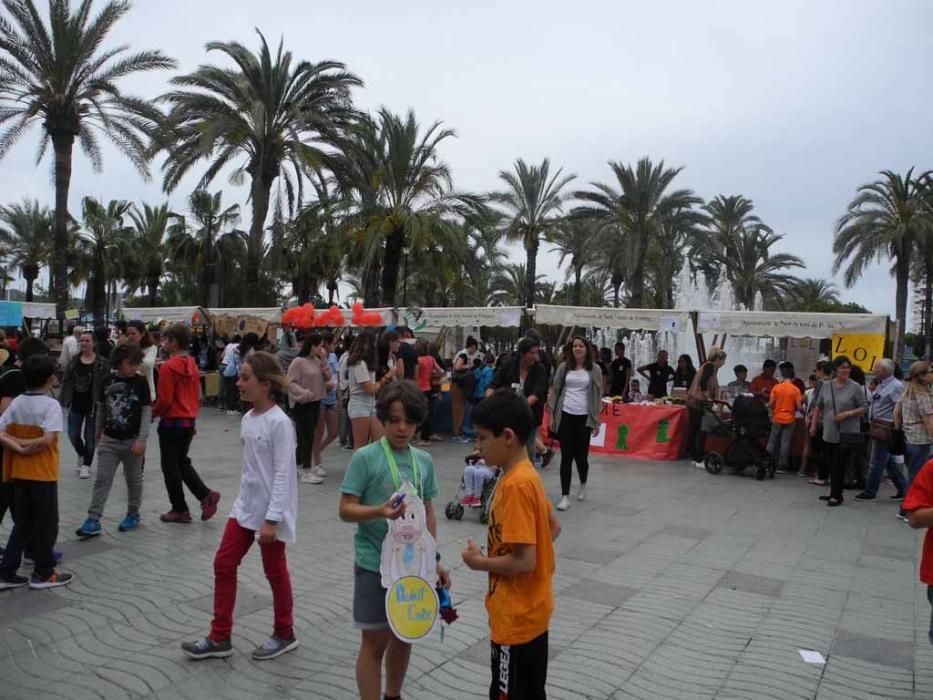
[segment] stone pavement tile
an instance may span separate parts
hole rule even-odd
[[[914,646],[913,641],[906,642],[893,640],[877,636],[872,636],[851,631],[842,626],[837,632],[831,652],[832,656],[848,657],[880,665],[900,668],[909,671],[913,671],[913,664]]]
[[[549,631],[549,644],[559,648],[567,646],[590,629],[608,617],[613,611],[613,607],[592,602],[579,600],[562,596],[552,615]]]
[[[587,579],[563,590],[560,595],[578,600],[590,602],[615,608],[619,607],[639,591],[635,589]]]
[[[862,557],[880,557],[905,561],[913,563],[916,556],[915,546],[903,546],[907,543],[895,545],[888,545],[865,541],[862,546]]]
[[[876,664],[860,659],[838,656],[834,653],[829,657],[824,671],[816,698],[830,700],[864,700],[908,698],[914,697],[912,675],[909,671],[895,667]]]
[[[681,563],[706,567],[713,569],[730,569],[743,559],[747,552],[757,540],[753,536],[742,533],[731,534],[723,532],[714,532],[678,560]]]
[[[753,575],[734,571],[730,571],[723,576],[718,585],[723,588],[748,593],[752,593],[772,597],[776,597],[780,595],[784,584],[783,580]]]
[[[848,598],[840,622],[840,627],[855,633],[897,641],[913,643],[915,638],[913,626],[914,613],[914,604],[890,599],[879,596],[867,596],[851,592]]]
[[[850,587],[850,592],[870,596],[882,593],[893,600],[909,603],[913,601],[914,589],[917,582],[914,575],[896,578],[884,570],[860,568],[853,577]]]
[[[562,559],[567,559],[583,561],[589,563],[605,565],[613,561],[624,553],[613,550],[581,547],[559,553]]]
[[[815,648],[810,645],[759,637],[757,634],[743,651],[723,687],[727,689],[731,686],[745,688],[758,677],[761,681],[762,692],[771,692],[773,697],[773,690],[786,687],[789,694],[799,697],[813,697],[822,675],[823,667],[805,663],[799,653],[800,649],[820,651],[826,656],[826,648]]]
[[[14,619],[26,619],[52,612],[64,608],[71,607],[74,603],[61,595],[57,595],[51,591],[33,591],[26,588],[21,588],[0,592],[0,626]]]
[[[683,537],[700,541],[704,540],[713,531],[709,529],[684,525],[671,524],[664,527],[660,532],[669,535],[679,537]]]

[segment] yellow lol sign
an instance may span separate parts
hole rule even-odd
[[[395,635],[402,641],[412,643],[425,637],[433,630],[439,611],[439,601],[435,589],[425,580],[416,576],[406,576],[396,580],[386,591],[386,611],[390,627]]]
[[[852,363],[860,367],[867,372],[871,371],[876,361],[883,358],[885,339],[884,335],[854,334],[834,335],[832,340],[833,346],[832,358],[844,355],[849,358]]]

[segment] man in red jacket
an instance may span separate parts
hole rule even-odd
[[[163,333],[163,344],[171,358],[160,366],[156,402],[152,410],[153,418],[160,418],[158,431],[163,475],[172,509],[159,517],[163,522],[190,523],[192,519],[184,496],[184,485],[188,488],[201,504],[201,519],[207,521],[216,513],[220,495],[205,485],[192,465],[188,452],[193,438],[200,405],[200,374],[194,360],[188,354],[191,338],[190,331],[183,325],[177,323]]]

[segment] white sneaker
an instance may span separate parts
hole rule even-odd
[[[558,511],[563,511],[567,510],[570,506],[570,501],[567,495],[562,496],[556,507]]]
[[[313,472],[313,470],[302,470],[301,478],[300,479],[301,483],[318,484],[323,483],[324,479]]]
[[[83,458],[82,456],[78,456],[76,460],[76,464],[75,467],[76,473],[80,474],[81,471],[84,465],[83,462]]]
[[[698,469],[705,469],[705,462],[701,461],[697,462],[693,462],[693,466]]]
[[[90,470],[88,466],[82,465],[79,471],[79,479],[86,479],[90,478]]]
[[[327,473],[322,464],[312,467],[312,473],[323,478],[327,477]]]
[[[240,412],[233,410],[227,410],[226,413],[227,416],[238,416]]]
[[[584,501],[586,496],[586,484],[581,484],[578,491],[577,498],[578,501]]]

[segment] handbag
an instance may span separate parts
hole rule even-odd
[[[890,446],[893,440],[893,422],[875,419],[869,422],[868,436],[886,446]]]
[[[864,436],[863,432],[846,432],[839,430],[839,444],[850,447],[860,446],[864,444]],[[837,414],[837,411],[834,388],[831,382],[830,387],[833,406],[833,412],[834,418]]]
[[[906,438],[903,430],[895,428],[896,429],[892,429],[892,436],[891,441],[888,447],[889,453],[898,456],[902,456],[906,454]]]

